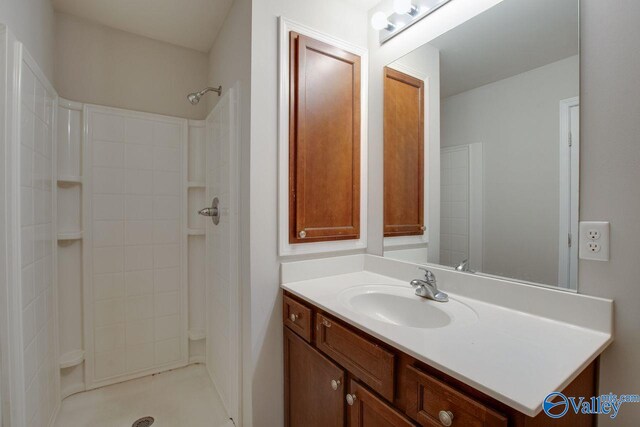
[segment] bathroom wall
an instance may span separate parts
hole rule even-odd
[[[595,0],[581,0],[581,62],[581,177],[580,214],[581,220],[607,220],[611,222],[611,261],[605,262],[581,261],[579,265],[579,293],[615,299],[615,342],[601,357],[600,372],[600,393],[638,393],[640,382],[640,370],[637,365],[640,355],[640,287],[638,281],[638,261],[640,257],[640,222],[637,217],[640,210],[640,101],[640,86],[636,78],[640,75],[640,50],[637,45],[640,38],[640,2],[629,0],[606,2]],[[615,420],[603,415],[599,421],[599,426],[635,426],[640,418],[640,404],[624,404]]]
[[[195,107],[186,101],[187,94],[207,86],[208,56],[204,53],[139,36],[92,23],[70,15],[56,13],[55,72],[55,85],[61,97],[75,101],[192,119],[205,119],[208,110],[205,102]]]
[[[574,56],[509,78],[446,98],[442,100],[442,147],[482,143],[484,152],[484,229],[483,272],[508,277],[517,277],[528,281],[549,284],[558,284],[559,182],[559,101],[579,95],[579,57]],[[505,236],[521,236],[521,242],[527,242],[527,253],[513,250],[513,241]],[[527,262],[520,262],[522,256],[527,256]]]
[[[50,0],[1,0],[0,5],[0,23],[6,24],[15,35],[17,39],[23,43],[50,81],[53,81],[54,69],[54,11]]]
[[[252,46],[251,167],[251,339],[253,412],[252,419],[255,427],[283,425],[282,304],[279,287],[279,263],[281,259],[277,255],[277,215],[278,129],[278,15],[284,17],[359,46],[367,47],[368,20],[365,11],[354,8],[347,2],[336,0],[276,0],[272,1],[258,1],[253,3]]]

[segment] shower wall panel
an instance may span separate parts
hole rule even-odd
[[[33,62],[26,58],[22,60],[20,81],[21,91],[21,126],[20,149],[21,175],[20,182],[22,234],[21,242],[22,272],[22,333],[24,353],[25,393],[26,409],[25,418],[30,425],[47,425],[51,419],[59,402],[57,362],[56,297],[54,240],[55,232],[55,218],[53,214],[55,187],[54,107],[58,97]]]
[[[85,377],[89,389],[185,365],[188,361],[186,267],[186,220],[183,207],[186,185],[186,164],[185,151],[188,129],[186,120],[94,106],[85,107],[85,161],[87,176],[84,198],[84,212],[86,225],[84,286],[85,292],[85,338],[87,353]]]
[[[59,405],[59,377],[57,367],[57,296],[55,238],[56,230],[55,178],[56,172],[55,157],[55,112],[53,107],[57,101],[57,94],[34,60],[8,30],[0,25],[0,75],[3,83],[0,88],[1,143],[2,206],[2,262],[3,278],[0,282],[0,346],[3,367],[3,399],[4,421],[10,420],[12,427],[49,426]]]

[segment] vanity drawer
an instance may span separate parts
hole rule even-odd
[[[312,313],[311,309],[300,303],[285,295],[283,301],[283,324],[288,327],[308,342],[311,343],[312,323]]]
[[[465,427],[507,427],[508,421],[506,417],[461,393],[443,382],[411,366],[407,366],[407,387],[406,391],[407,401],[407,414],[423,426],[434,427],[446,425]],[[452,424],[447,423],[447,416],[452,416]],[[439,419],[442,411],[444,420]]]
[[[346,328],[323,315],[318,313],[315,320],[316,330],[316,347],[340,364],[361,381],[390,401],[394,399],[394,379],[395,355],[390,352]]]

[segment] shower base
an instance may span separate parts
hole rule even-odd
[[[113,385],[70,396],[64,400],[56,420],[55,427],[129,427],[137,420],[144,417],[154,417],[153,427],[210,426],[214,427],[231,426],[221,401],[203,365],[192,365],[187,367]]]

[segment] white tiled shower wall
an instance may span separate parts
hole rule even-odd
[[[455,266],[469,257],[469,146],[463,146],[443,149],[441,153],[441,229],[440,252],[440,263],[444,265]]]
[[[57,362],[57,317],[54,240],[56,231],[53,212],[55,190],[54,119],[54,108],[58,98],[31,60],[26,59],[21,62],[20,85],[20,216],[21,274],[20,281],[22,316],[21,322],[24,381],[25,425],[41,427],[48,424],[59,402],[59,392]]]
[[[86,197],[90,202],[86,211],[89,236],[86,241],[85,278],[91,283],[90,320],[93,324],[88,336],[87,362],[88,366],[87,387],[91,388],[131,377],[186,364],[188,360],[186,293],[184,276],[185,244],[183,198],[185,177],[183,159],[187,121],[99,107],[88,107],[86,111],[88,127],[86,151],[88,183]]]

